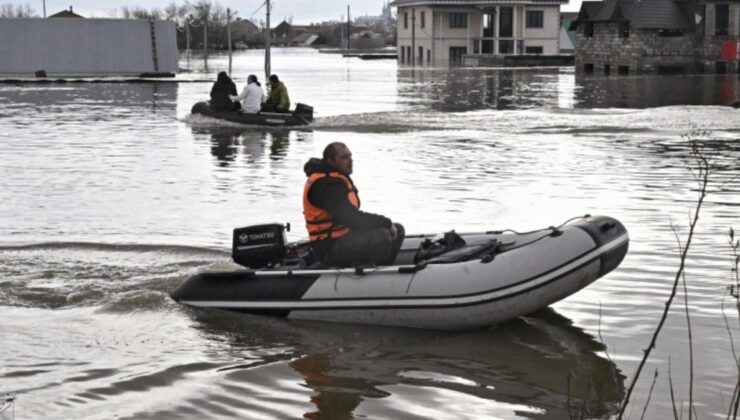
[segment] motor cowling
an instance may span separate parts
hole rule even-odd
[[[276,223],[266,224],[243,227],[234,229],[232,251],[232,257],[235,263],[254,269],[261,268],[272,267],[277,264],[281,263],[286,253],[286,226]]]
[[[294,112],[293,112],[295,116],[299,116],[306,119],[311,120],[313,119],[313,107],[302,103],[297,103]]]

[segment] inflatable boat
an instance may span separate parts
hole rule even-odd
[[[242,267],[226,270],[207,270],[191,276],[170,294],[173,299],[185,305],[280,316],[296,319],[384,325],[431,329],[460,330],[486,327],[540,310],[580,290],[617,267],[627,253],[629,238],[626,229],[618,220],[609,217],[589,215],[572,219],[560,226],[521,233],[511,230],[464,233],[449,232],[437,235],[410,235],[405,240],[393,266],[339,268],[323,266],[313,260],[309,242],[285,243],[285,227],[277,223],[234,229],[233,260]]]
[[[237,111],[216,111],[211,108],[209,102],[203,101],[195,104],[191,110],[191,114],[199,114],[236,123],[248,125],[273,126],[300,126],[309,124],[313,119],[313,108],[304,104],[297,104],[295,110],[291,112],[282,113],[272,112],[261,112],[254,114]]]

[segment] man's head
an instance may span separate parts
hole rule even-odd
[[[258,81],[257,76],[252,74],[253,75],[249,75],[247,79],[247,83],[256,83]]]
[[[275,84],[279,83],[279,79],[277,75],[274,74],[269,77],[270,84]]]
[[[326,146],[323,152],[323,160],[339,169],[343,172],[348,175],[352,174],[353,166],[352,154],[346,145],[340,142],[333,142]]]

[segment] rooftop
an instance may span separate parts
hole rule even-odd
[[[464,7],[483,8],[501,5],[520,4],[567,4],[570,0],[393,0],[390,4],[391,7],[424,6],[457,7]]]
[[[605,1],[586,1],[582,3],[577,19],[572,23],[571,28],[575,29],[579,23],[588,22],[611,22],[624,21],[629,22],[631,27],[642,29],[691,30],[694,26],[691,17],[696,6],[694,2],[688,1],[666,0],[607,0]]]

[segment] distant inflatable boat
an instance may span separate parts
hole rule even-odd
[[[184,305],[281,316],[298,319],[450,330],[474,329],[489,326],[540,310],[580,290],[617,267],[627,253],[629,238],[625,227],[614,218],[583,216],[561,226],[521,233],[510,230],[460,234],[453,231],[442,235],[407,235],[394,266],[342,268],[322,267],[311,260],[310,247],[307,242],[285,244],[285,227],[279,224],[263,225],[234,229],[233,260],[248,268],[201,272],[184,281],[170,296]]]
[[[199,114],[236,123],[248,125],[271,126],[300,126],[307,125],[313,121],[313,108],[304,104],[297,104],[295,111],[283,113],[271,112],[262,112],[255,114],[247,113],[243,113],[239,111],[216,111],[211,108],[208,102],[204,101],[195,104],[191,110],[191,114]]]

